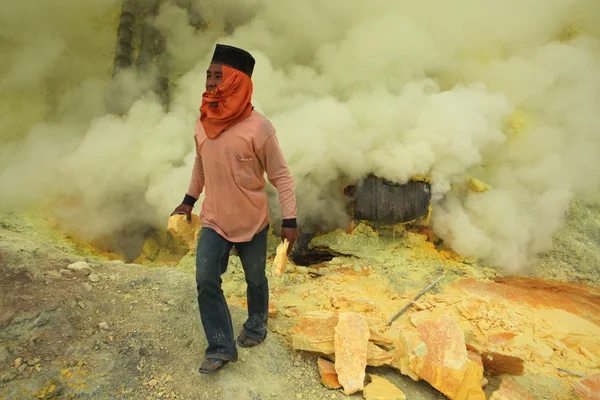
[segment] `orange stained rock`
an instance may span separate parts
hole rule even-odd
[[[296,326],[289,330],[289,336],[292,341],[292,346],[296,349],[317,353],[328,356],[328,358],[335,359],[334,334],[335,327],[338,323],[338,313],[327,311],[314,311],[301,314],[297,319],[298,323]],[[394,353],[389,353],[374,344],[379,344],[392,347],[393,339],[378,333],[370,326],[370,330],[369,340],[374,343],[369,343],[368,352],[368,365],[372,366],[379,365],[390,364],[394,357]],[[370,319],[365,318],[368,325],[371,325]]]
[[[324,311],[317,311],[303,314],[298,318],[300,323],[289,331],[290,337],[292,341],[292,345],[295,349],[326,354],[332,354],[335,352],[334,341],[334,330],[338,322],[338,314]]]
[[[485,371],[493,375],[500,375],[504,374],[513,375],[523,375],[524,367],[525,360],[519,357],[501,352],[487,351],[485,350],[480,352],[467,346],[469,348],[481,356],[481,358]]]
[[[480,303],[473,301],[469,301],[465,299],[460,303],[458,304],[458,308],[461,314],[465,319],[470,320],[476,319],[480,317]]]
[[[383,377],[379,377],[374,375],[370,375],[371,381],[364,389],[363,394],[365,400],[406,400],[405,394],[396,386]]]
[[[493,393],[489,400],[535,400],[535,398],[524,389],[517,384],[512,378],[508,377],[504,377],[500,386],[498,390]]]
[[[501,284],[528,289],[542,290],[547,293],[551,293],[565,295],[569,296],[573,295],[598,306],[600,306],[600,288],[594,287],[583,283],[567,282],[538,278],[532,278],[517,276],[508,276],[504,277],[497,277],[494,281]]]
[[[446,316],[425,321],[417,326],[417,336],[410,349],[410,367],[421,378],[427,381],[435,388],[452,400],[485,400],[485,396],[481,388],[481,384],[483,376],[483,370],[479,365],[469,359],[466,347],[464,335],[455,321],[449,317]]]
[[[367,346],[367,365],[376,367],[377,366],[389,365],[394,358],[394,354],[389,352],[370,342],[369,342]]]
[[[518,336],[514,333],[510,332],[501,332],[503,333],[499,333],[493,334],[488,337],[488,341],[492,344],[497,345],[503,345],[507,343],[511,340],[516,336]]]
[[[578,394],[581,399],[586,400],[600,400],[600,374],[595,374],[582,379],[574,384],[573,385],[574,391]]]
[[[475,352],[468,350],[467,354],[469,359],[477,364],[483,368],[483,364],[482,357],[478,354]]]
[[[345,297],[342,296],[338,297],[332,297],[330,300],[331,305],[336,309],[340,311],[352,311],[360,313],[366,313],[373,312],[376,308],[375,304],[371,301],[366,299],[357,298],[353,298],[349,299]]]
[[[335,351],[335,368],[338,375],[338,380],[342,384],[344,393],[348,396],[364,389],[365,370],[367,365],[367,352],[370,334],[370,330],[366,320],[360,314],[353,312],[340,313],[338,323],[335,327],[334,341]]]
[[[484,372],[484,368],[482,358],[478,353],[468,350],[468,357],[480,370],[482,377],[480,384],[481,387],[485,387],[487,385],[488,381],[485,377],[483,377]]]
[[[385,335],[379,333],[372,329],[370,331],[370,341],[378,345],[388,346],[392,346],[393,344],[393,339]]]
[[[415,338],[414,332],[408,332],[404,333],[400,332],[394,342],[393,349],[394,347],[393,353],[394,357],[390,365],[400,371],[404,375],[408,376],[415,381],[419,380],[418,376],[410,367],[410,358],[409,349],[411,348]]]
[[[487,281],[480,281],[470,278],[460,280],[453,285],[468,294],[472,294],[489,299],[502,299],[521,304],[527,304],[536,308],[560,309],[582,317],[600,326],[600,289],[585,284],[555,281],[537,278],[515,277],[500,277],[493,282]]]
[[[338,389],[342,387],[338,380],[338,376],[333,363],[323,358],[318,358],[318,367],[321,378],[321,382],[326,388],[331,389]]]
[[[369,341],[367,348],[367,365],[375,367],[380,366],[388,365],[392,365],[395,357],[395,353],[386,351],[373,343]],[[335,354],[323,354],[323,356],[330,360],[335,362]]]

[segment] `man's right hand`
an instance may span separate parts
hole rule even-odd
[[[192,219],[191,212],[192,214],[193,207],[182,203],[175,209],[171,215],[172,216],[178,214],[182,214],[186,215],[187,223],[191,223]]]

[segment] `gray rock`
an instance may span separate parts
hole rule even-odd
[[[0,347],[0,364],[3,364],[9,361],[10,359],[10,354],[6,348],[4,347]]]
[[[67,268],[72,271],[85,274],[86,275],[90,275],[92,271],[90,266],[87,262],[83,261],[79,261],[69,265]]]
[[[52,278],[59,279],[57,278],[62,278],[62,276],[60,272],[52,270],[45,272],[45,275]]]
[[[7,383],[15,379],[17,375],[16,374],[15,372],[9,372],[2,374],[0,377],[0,383]]]

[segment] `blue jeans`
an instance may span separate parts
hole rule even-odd
[[[236,243],[229,242],[211,228],[202,228],[197,245],[196,266],[196,278],[200,316],[207,340],[206,358],[219,358],[224,360],[237,361],[237,352],[230,313],[221,288],[222,281],[221,276],[227,269],[230,251],[234,245],[239,254],[244,271],[247,285],[248,318],[244,324],[244,331],[248,337],[260,341],[265,339],[267,332],[268,308],[269,295],[268,282],[265,272],[266,266],[267,236],[268,226],[253,237],[250,242]]]

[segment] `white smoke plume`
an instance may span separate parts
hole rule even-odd
[[[104,100],[108,97],[120,3],[115,0],[103,2],[44,1],[44,18],[29,11],[24,3],[11,0],[0,16],[2,60],[0,64],[0,139],[0,208],[13,209],[50,201],[57,215],[89,238],[106,237],[135,227],[164,226],[169,213],[181,200],[188,184],[194,153],[192,134],[204,86],[205,70],[216,42],[231,44],[250,50],[256,58],[254,105],[273,121],[297,185],[300,225],[332,229],[347,223],[341,186],[370,172],[401,183],[418,174],[431,176],[435,198],[433,227],[460,254],[479,257],[511,271],[527,265],[536,254],[551,247],[552,234],[560,227],[569,202],[584,191],[592,192],[600,186],[600,135],[595,113],[600,107],[600,5],[596,0],[542,0],[493,2],[472,0],[438,1],[280,0],[164,1],[155,24],[166,37],[171,87],[169,111],[165,113],[154,95],[141,95],[124,117],[108,114]],[[492,186],[485,194],[459,190],[468,177],[475,177]],[[137,97],[147,82],[122,76],[125,94]],[[208,30],[198,30],[189,23],[199,15],[208,23]]]

